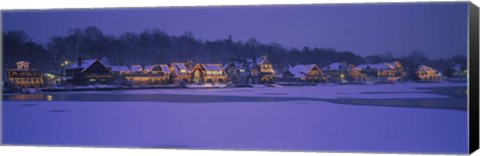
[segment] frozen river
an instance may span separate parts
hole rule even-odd
[[[5,144],[29,145],[77,146],[130,147],[153,148],[229,149],[244,150],[318,151],[349,151],[424,153],[467,153],[467,115],[466,84],[452,83],[424,84],[407,83],[405,84],[365,85],[323,85],[308,87],[291,87],[269,88],[265,87],[224,89],[167,89],[145,90],[71,92],[18,95],[3,95],[3,140]]]

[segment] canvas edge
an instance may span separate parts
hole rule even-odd
[[[469,107],[468,111],[469,125],[469,153],[471,154],[477,150],[478,150],[479,146],[479,96],[478,98],[479,92],[478,90],[479,86],[479,73],[478,75],[479,69],[479,9],[476,5],[469,1],[468,10],[469,17],[468,22],[468,44],[469,52],[468,56],[469,60],[468,65],[469,63],[469,81],[468,79],[469,87],[468,91],[469,95]]]

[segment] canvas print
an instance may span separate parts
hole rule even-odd
[[[468,2],[446,2],[440,3],[343,4],[182,7],[32,10],[2,10],[2,79],[2,143],[12,145],[142,148],[285,151],[395,153],[468,154],[467,97],[468,71],[467,64],[468,42]]]

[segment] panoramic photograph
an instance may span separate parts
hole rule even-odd
[[[227,6],[85,9],[25,10],[1,11],[2,25],[2,142],[7,145],[38,146],[59,146],[231,150],[333,152],[468,154],[467,97],[468,2],[439,3],[406,3]]]

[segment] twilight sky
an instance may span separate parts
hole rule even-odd
[[[101,29],[105,34],[118,35],[127,32],[140,32],[146,29],[159,28],[169,34],[180,35],[187,31],[193,32],[194,36],[206,40],[213,40],[224,38],[231,34],[235,40],[241,40],[245,41],[251,38],[256,38],[263,43],[277,42],[287,47],[303,48],[304,46],[324,48],[333,48],[339,50],[348,50],[363,56],[374,54],[383,54],[389,51],[393,52],[395,56],[401,56],[413,50],[422,50],[431,58],[440,58],[467,54],[467,2],[455,2],[453,3],[415,3],[393,4],[362,4],[277,6],[255,6],[160,8],[66,10],[30,11],[2,11],[3,31],[16,30],[23,30],[35,41],[44,44],[54,35],[66,35],[69,28],[82,28],[90,26],[95,26]]]

